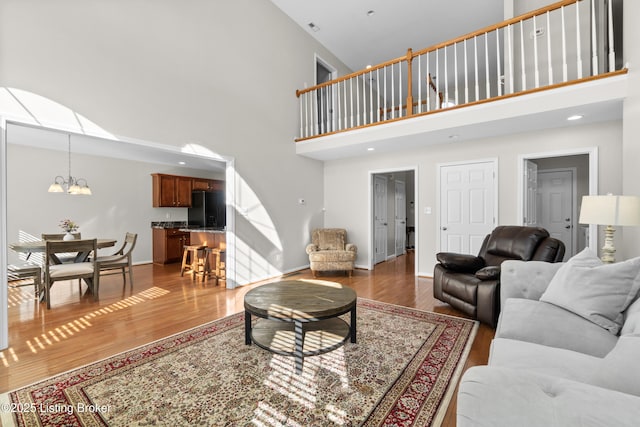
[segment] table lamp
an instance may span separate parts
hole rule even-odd
[[[602,261],[605,263],[611,263],[615,262],[615,248],[613,242],[613,238],[615,230],[614,226],[621,226],[640,225],[640,197],[636,196],[627,196],[607,194],[608,195],[583,196],[582,201],[579,223],[588,224],[606,225],[605,232],[605,241],[602,251]]]

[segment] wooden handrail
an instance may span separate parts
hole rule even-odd
[[[479,105],[540,92],[546,91],[596,80],[627,74],[629,69],[624,68],[611,72],[602,73],[597,75],[542,87],[509,94],[504,94],[500,96],[491,98],[484,99],[464,104],[454,106],[444,109],[436,109],[429,111],[415,114],[414,117],[420,117],[440,113],[438,112],[464,108],[470,106]],[[337,130],[321,134],[304,137],[295,138],[294,142],[306,141],[331,135],[343,133],[358,129],[373,127],[384,123],[388,123],[411,119],[407,117],[398,117],[379,122],[356,126],[346,129]]]
[[[299,97],[303,94],[309,92],[360,76],[397,63],[407,61],[410,66],[412,58],[473,38],[480,35],[488,33],[531,18],[537,16],[550,12],[569,5],[583,1],[584,0],[562,0],[547,6],[520,15],[501,22],[450,40],[413,52],[409,48],[406,55],[373,66],[367,69],[361,70],[342,76],[330,81],[313,86],[308,88],[296,90],[296,96]],[[412,92],[408,92],[410,96]],[[412,81],[409,78],[408,82]]]

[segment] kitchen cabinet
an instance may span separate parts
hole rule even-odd
[[[190,244],[190,232],[181,231],[177,228],[153,228],[152,239],[153,237],[153,262],[157,264],[166,264],[181,261],[183,253],[183,247]]]
[[[192,177],[187,177],[163,174],[152,174],[153,184],[153,207],[191,207]]]
[[[195,191],[220,191],[224,190],[224,181],[211,179],[201,178],[192,178],[192,189]]]

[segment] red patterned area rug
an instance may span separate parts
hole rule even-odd
[[[330,353],[305,358],[303,372],[297,375],[293,357],[275,355],[253,345],[244,345],[244,313],[233,315],[11,392],[2,396],[3,425],[7,422],[20,426],[128,426],[132,425],[285,426],[381,426],[427,426],[440,424],[460,376],[477,329],[477,322],[363,299],[359,299],[357,313],[357,344],[348,343]]]

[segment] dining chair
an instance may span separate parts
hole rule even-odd
[[[44,265],[45,287],[45,297],[47,305],[47,309],[50,309],[50,288],[55,281],[78,279],[85,279],[86,283],[93,294],[95,300],[97,300],[97,290],[99,283],[99,271],[96,263],[95,256],[82,262],[64,263],[58,263],[58,258],[57,254],[64,253],[91,253],[95,254],[97,249],[97,239],[84,239],[67,241],[57,240],[45,240],[45,261]]]
[[[132,253],[137,240],[137,234],[127,232],[122,245],[119,250],[111,255],[99,256],[96,259],[97,265],[100,275],[103,275],[103,272],[107,272],[120,269],[123,276],[123,284],[126,284],[126,273],[129,272],[129,278],[131,289],[133,286]],[[96,288],[96,295],[98,292],[98,288]],[[110,275],[114,273],[106,273]]]
[[[45,241],[50,240],[63,240],[66,233],[41,233],[41,239]],[[56,255],[62,263],[76,262],[76,253],[69,253],[67,254],[62,254]],[[74,232],[72,234],[76,240],[81,239],[81,232]]]

